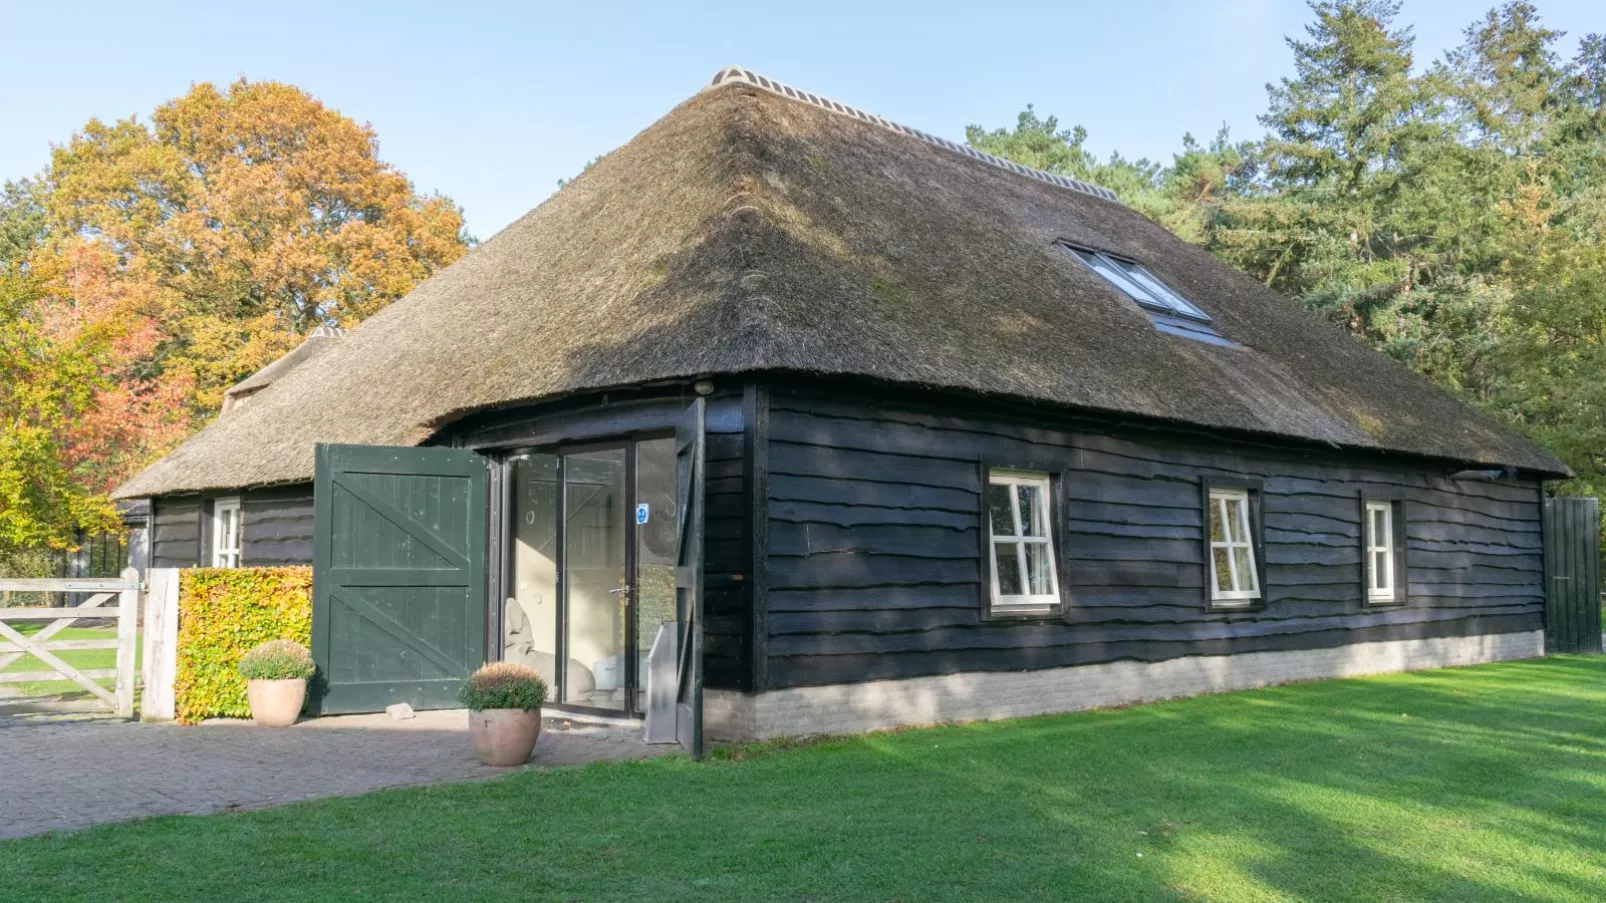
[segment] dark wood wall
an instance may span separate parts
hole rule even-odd
[[[200,495],[159,497],[152,499],[151,540],[151,566],[159,568],[195,567],[200,560],[202,501]]]
[[[1533,630],[1542,627],[1543,595],[1539,483],[1448,480],[1453,466],[1408,459],[1256,444],[1093,421],[1046,425],[1046,418],[963,412],[957,405],[771,388],[767,416],[767,569],[763,666],[771,688],[986,670],[1026,669],[1121,660],[1157,661],[1184,655],[1327,647],[1357,642]],[[979,461],[995,465],[1063,471],[1057,524],[1068,583],[1063,614],[1049,619],[1002,621],[983,617]],[[1251,612],[1206,612],[1200,480],[1217,476],[1263,480],[1266,606]],[[1396,609],[1363,605],[1359,496],[1362,489],[1407,500],[1409,603]]]
[[[242,491],[236,495],[241,498],[242,518],[242,566],[312,565],[313,489],[309,483]],[[159,497],[152,499],[152,567],[194,567],[209,559],[211,503],[217,497],[236,494],[214,494]]]
[[[247,491],[242,498],[242,565],[249,566],[311,565],[313,557],[313,536],[314,508],[312,483]]]
[[[751,584],[747,577],[751,566],[749,518],[750,502],[745,476],[745,434],[740,395],[712,400],[707,417],[705,540],[704,681],[709,688],[749,690],[752,684]]]

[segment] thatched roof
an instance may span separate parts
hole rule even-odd
[[[344,335],[345,331],[339,327],[319,326],[306,336],[298,346],[226,390],[220,413],[227,413],[245,403],[296,367],[326,352]]]
[[[683,103],[526,216],[349,333],[330,350],[302,363],[124,485],[115,495],[129,497],[310,480],[315,442],[414,445],[468,412],[607,387],[756,371],[846,375],[1198,425],[1551,473],[1566,472],[1560,461],[1294,304],[1114,201],[1012,170],[827,102],[783,96],[740,78],[729,78]],[[1223,347],[1160,333],[1139,309],[1055,244],[1063,240],[1119,252],[1136,259],[1211,315],[1216,329],[1240,347]]]

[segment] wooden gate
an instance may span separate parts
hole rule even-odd
[[[19,592],[73,596],[88,594],[81,603],[72,606],[0,607],[0,684],[72,681],[104,703],[121,718],[133,717],[135,648],[137,636],[136,614],[141,586],[137,570],[126,568],[118,579],[0,579],[0,592]],[[78,620],[113,621],[116,625],[116,638],[52,639]],[[116,649],[115,668],[78,668],[61,659],[56,652]],[[26,655],[32,655],[51,670],[4,671]],[[50,621],[46,626],[28,635],[17,629],[15,622]],[[114,688],[107,690],[98,680],[114,678]],[[115,599],[115,606],[105,605]]]
[[[1600,521],[1598,500],[1594,498],[1551,498],[1544,501],[1544,529],[1546,588],[1545,630],[1547,653],[1600,653],[1602,649],[1600,582]]]
[[[484,458],[462,449],[318,445],[315,476],[313,651],[320,672],[313,696],[314,711],[325,714],[378,711],[403,701],[418,709],[453,707],[463,679],[485,661],[486,578],[486,470]]]

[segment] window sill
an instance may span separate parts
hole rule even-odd
[[[1048,605],[1009,607],[1002,607],[990,606],[984,610],[983,615],[984,620],[992,621],[1009,620],[1033,620],[1059,617],[1063,610],[1062,604],[1055,603]]]
[[[1206,607],[1208,611],[1232,612],[1253,611],[1262,609],[1266,605],[1263,596],[1245,599],[1223,599],[1211,598],[1207,600]]]
[[[1391,597],[1387,598],[1374,598],[1368,597],[1365,601],[1365,606],[1369,608],[1395,608],[1405,606],[1408,600]]]

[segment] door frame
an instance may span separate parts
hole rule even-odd
[[[646,712],[638,706],[644,689],[643,668],[639,653],[639,617],[638,528],[632,515],[639,502],[637,494],[637,447],[641,442],[674,437],[674,430],[658,428],[599,438],[587,438],[533,446],[516,446],[490,451],[500,486],[496,495],[501,504],[491,505],[489,534],[495,543],[499,559],[494,563],[494,592],[487,594],[487,660],[501,660],[504,644],[504,609],[513,578],[513,519],[515,487],[511,472],[513,462],[522,455],[547,454],[558,458],[556,513],[559,531],[555,540],[557,577],[555,651],[558,674],[551,676],[559,695],[554,705],[580,713],[640,719]],[[625,704],[622,710],[574,704],[565,700],[568,653],[567,501],[565,459],[569,454],[623,449],[625,453],[625,504],[620,508],[624,522],[625,568],[628,584],[624,646],[624,676]]]

